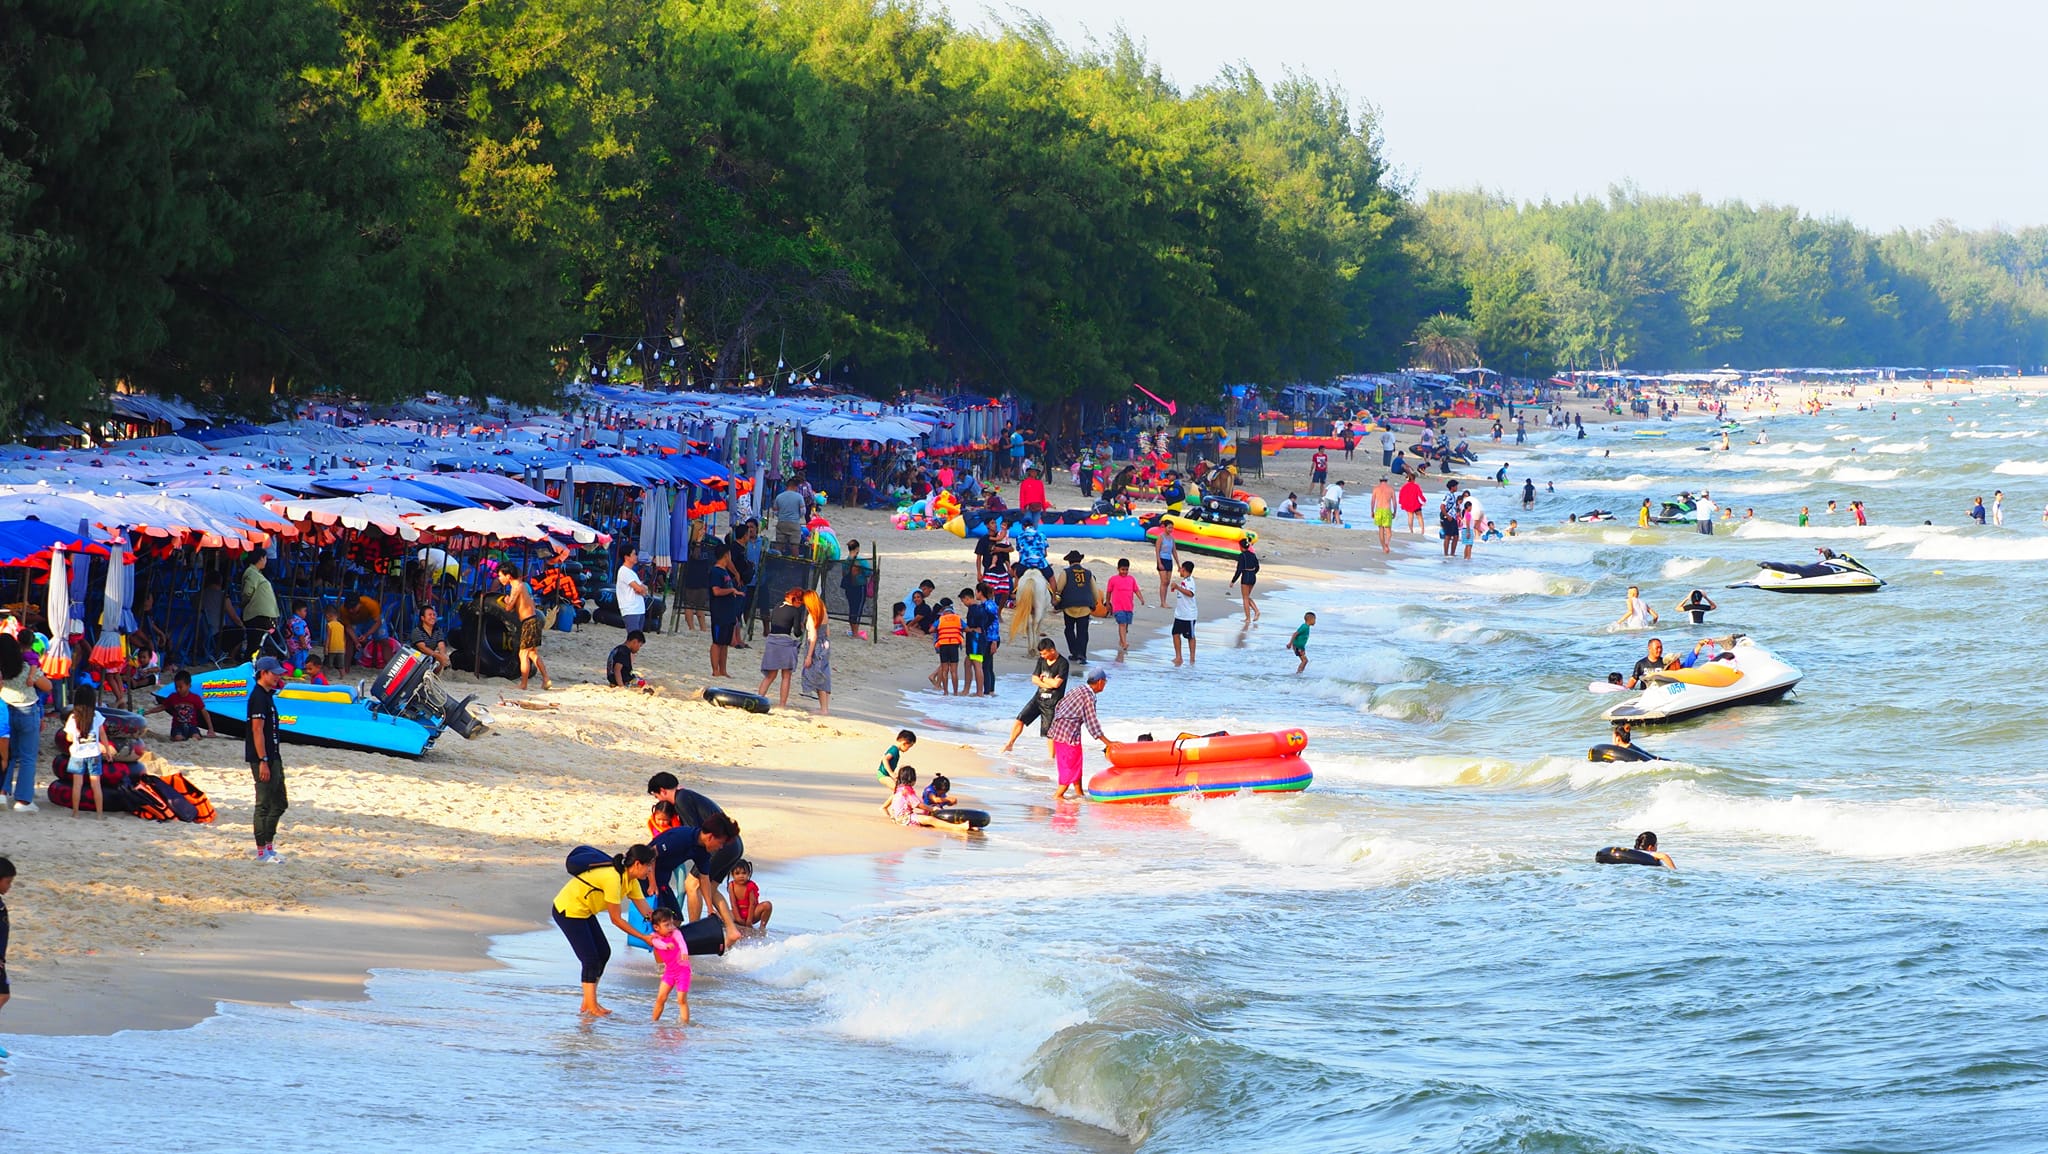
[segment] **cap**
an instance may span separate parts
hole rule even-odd
[[[1085,683],[1091,685],[1105,684],[1109,679],[1108,671],[1100,667],[1094,667],[1086,676]]]
[[[259,673],[276,673],[281,675],[284,671],[284,667],[280,660],[271,656],[264,656],[257,659],[253,664],[253,671]]]

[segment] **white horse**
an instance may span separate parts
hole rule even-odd
[[[1014,603],[1010,625],[1010,636],[1014,642],[1035,651],[1038,637],[1047,636],[1042,630],[1052,608],[1052,592],[1043,574],[1037,569],[1026,568],[1013,591]]]

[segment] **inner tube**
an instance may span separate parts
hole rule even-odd
[[[678,933],[683,938],[688,955],[721,955],[725,953],[725,929],[722,919],[713,914],[679,926]],[[640,915],[638,908],[627,902],[623,911],[627,923],[642,933],[651,933],[652,928],[648,920]],[[633,949],[648,950],[647,946],[637,938],[628,937],[627,944]]]
[[[1600,864],[1620,864],[1646,866],[1663,869],[1663,863],[1654,856],[1644,851],[1623,847],[1608,847],[1597,851],[1594,860]]]
[[[1662,759],[1635,746],[1625,746],[1609,743],[1603,743],[1592,746],[1588,751],[1587,757],[1590,762],[1637,762]]]
[[[757,714],[767,714],[770,710],[770,704],[767,698],[753,693],[726,687],[706,687],[702,692],[703,700],[722,707],[735,708]]]
[[[949,806],[931,810],[929,815],[932,819],[977,830],[984,828],[989,824],[990,816],[986,811]]]

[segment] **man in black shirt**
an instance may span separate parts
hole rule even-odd
[[[432,605],[420,609],[418,626],[407,639],[410,646],[435,660],[437,669],[446,670],[451,664],[450,652],[445,630],[440,626],[436,609]]]
[[[656,854],[654,879],[657,887],[656,902],[681,914],[687,904],[687,920],[695,921],[706,905],[727,924],[727,945],[738,940],[739,932],[719,886],[739,856],[722,852],[739,839],[739,827],[729,816],[719,811],[703,815],[700,826],[680,826],[663,832],[650,843]]]
[[[266,864],[280,864],[283,859],[275,852],[274,841],[278,825],[288,805],[283,766],[279,757],[279,719],[274,694],[285,682],[283,666],[275,657],[265,656],[256,660],[253,666],[254,683],[247,702],[247,734],[245,738],[245,755],[255,780],[254,836],[257,860]]]
[[[645,636],[642,630],[631,630],[624,641],[610,652],[607,662],[607,680],[609,685],[616,687],[630,687],[636,684],[632,660],[644,644]]]
[[[1647,645],[1647,655],[1635,663],[1626,687],[1632,689],[1644,688],[1647,684],[1645,677],[1648,672],[1665,669],[1666,665],[1661,639],[1651,638]]]
[[[1008,752],[1029,722],[1038,721],[1043,736],[1048,733],[1056,709],[1064,693],[1070,666],[1067,659],[1059,655],[1056,645],[1050,638],[1040,638],[1037,647],[1038,657],[1033,670],[1034,695],[1015,720],[1008,740],[1002,750]]]

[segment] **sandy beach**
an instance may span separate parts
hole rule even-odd
[[[835,717],[815,718],[806,698],[764,717],[713,707],[696,698],[709,679],[703,633],[656,635],[637,660],[657,694],[613,690],[601,685],[601,660],[620,632],[597,625],[546,637],[554,691],[450,677],[456,693],[477,692],[494,717],[493,733],[471,742],[449,733],[419,762],[300,745],[285,748],[292,805],[278,843],[290,860],[278,869],[254,864],[248,839],[253,790],[237,738],[170,744],[162,717],[152,718],[151,752],[207,790],[221,810],[215,825],[151,824],[126,815],[0,814],[0,846],[22,872],[10,898],[15,936],[8,964],[16,993],[0,1021],[6,1033],[96,1033],[191,1024],[222,1000],[268,1004],[356,995],[370,967],[461,969],[483,966],[488,936],[541,926],[568,847],[583,842],[617,849],[645,838],[645,778],[664,769],[717,800],[742,824],[749,852],[770,882],[775,864],[811,855],[882,852],[925,843],[938,834],[899,828],[879,817],[872,765],[899,726],[946,720],[946,698],[921,693],[906,710],[902,695],[932,670],[927,641],[887,635],[886,607],[926,576],[948,593],[970,580],[968,546],[947,533],[895,531],[882,513],[831,509],[839,535],[878,544],[885,625],[877,642],[835,636]],[[1363,507],[1380,470],[1376,445],[1348,463],[1333,453],[1331,475],[1347,481],[1354,527],[1259,519],[1262,591],[1383,566]],[[927,733],[914,758],[922,773],[947,772],[967,795],[993,768],[942,734]],[[1275,504],[1292,490],[1314,509],[1305,450],[1268,457],[1265,476],[1245,486]],[[1475,482],[1503,528],[1513,501],[1490,473],[1518,450],[1486,440],[1486,421],[1460,421],[1485,465]],[[1218,622],[1239,612],[1223,591],[1227,562],[1198,557],[1205,621]],[[1130,556],[1150,599],[1156,590],[1146,546],[1094,542],[1089,561],[1106,578],[1117,556]],[[1030,658],[1025,639],[1011,639],[1001,654],[1002,695],[1017,697]],[[1795,386],[1732,408],[1739,415],[1793,414],[1810,389]],[[1969,391],[1963,384],[1893,385],[1877,404]],[[730,684],[754,689],[759,649],[734,651]],[[1396,557],[1436,552],[1434,533],[1397,536]],[[1134,636],[1163,631],[1170,612],[1156,604],[1140,612]],[[1852,407],[1874,398],[1868,385],[1849,396],[1832,387],[1821,394],[1827,405]],[[1114,624],[1097,622],[1093,649],[1114,651]],[[1265,622],[1277,647],[1295,622]],[[1055,478],[1054,501],[1075,496],[1070,484]],[[1579,404],[1589,425],[1615,420]]]

